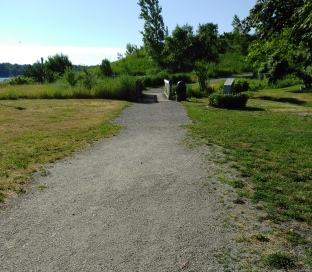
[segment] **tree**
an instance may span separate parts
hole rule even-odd
[[[166,30],[161,13],[163,9],[159,5],[159,0],[139,0],[138,4],[141,8],[141,12],[139,18],[144,20],[144,29],[141,33],[143,36],[143,40],[145,48],[148,54],[156,63],[161,64],[162,62],[162,54],[164,46],[164,42]]]
[[[249,16],[242,21],[243,28],[247,31],[251,28],[255,28],[257,34],[260,39],[252,43],[249,49],[248,59],[253,60],[254,67],[261,67],[260,72],[264,74],[273,83],[277,80],[290,73],[294,74],[301,78],[307,86],[311,86],[312,82],[312,56],[311,52],[312,48],[312,5],[310,0],[291,0],[287,1],[275,0],[258,0],[256,5],[251,10]],[[269,49],[264,51],[263,47]]]
[[[241,22],[238,16],[238,15],[235,14],[233,18],[232,24],[233,28],[233,33],[236,34],[241,34],[243,30],[242,27]]]
[[[255,28],[257,32],[261,37],[266,38],[274,34],[282,32],[284,28],[292,28],[294,25],[301,24],[300,22],[296,21],[294,16],[303,5],[307,4],[308,0],[290,0],[286,1],[280,0],[258,0],[256,5],[250,10],[249,16],[245,18],[242,22],[242,27],[247,33],[251,28]],[[303,17],[299,20],[302,21]]]
[[[293,16],[294,19],[297,23],[293,26],[293,30],[292,34],[296,37],[297,40],[301,40],[306,42],[309,43],[309,46],[312,51],[312,2],[309,0],[304,0],[303,5],[296,10]]]
[[[103,61],[102,59],[102,62],[100,66],[100,69],[103,75],[107,77],[111,77],[113,74],[113,73],[110,62],[108,59],[104,59]]]
[[[215,62],[218,60],[219,52],[218,26],[218,25],[211,23],[207,23],[205,24],[199,24],[195,37],[194,36],[193,46],[192,50],[194,54],[193,57],[193,62],[197,61],[204,60],[207,62]]]
[[[59,75],[59,76],[63,75],[68,68],[73,68],[73,66],[67,55],[59,54],[57,54],[53,56],[49,56],[48,59],[45,64],[46,69],[55,73]]]
[[[43,62],[40,62],[38,61],[32,65],[29,65],[29,66],[25,72],[24,75],[26,77],[32,78],[35,82],[43,83],[45,80],[45,68]]]
[[[117,54],[117,59],[119,60],[123,58],[123,56],[119,51]]]
[[[198,78],[199,85],[200,87],[200,89],[203,93],[207,88],[207,83],[209,72],[209,66],[208,62],[207,62],[203,60],[201,61],[197,61],[195,64],[195,70],[194,68],[195,73]]]
[[[136,45],[129,43],[126,45],[126,50],[125,55],[128,56],[132,54],[133,54],[133,53],[138,51],[138,47]]]
[[[173,70],[177,71],[192,70],[192,46],[194,38],[193,27],[187,24],[180,27],[178,24],[172,32],[171,36],[166,36],[165,41],[165,46],[164,51],[166,56],[166,60]]]

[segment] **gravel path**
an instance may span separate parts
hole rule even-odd
[[[227,186],[219,185],[216,191],[206,189],[205,184],[215,181],[208,177],[207,170],[203,163],[203,155],[194,149],[190,149],[182,142],[186,132],[181,126],[190,122],[183,107],[178,103],[172,101],[157,103],[137,103],[128,108],[112,122],[127,126],[119,135],[99,142],[69,159],[52,165],[48,169],[50,173],[47,177],[37,177],[30,192],[12,201],[0,214],[0,271],[45,271],[117,271],[238,271],[239,262],[231,262],[227,256],[239,251],[227,222],[228,212],[218,196],[227,190]],[[45,190],[39,190],[37,186],[46,186]]]

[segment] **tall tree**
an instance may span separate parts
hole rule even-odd
[[[172,31],[171,36],[166,36],[165,41],[165,47],[164,51],[166,56],[166,60],[173,70],[177,71],[184,70],[192,69],[192,46],[194,39],[193,27],[187,24],[182,26],[177,25],[175,29]]]
[[[254,60],[254,64],[262,69],[259,70],[273,83],[277,80],[290,73],[294,74],[301,78],[308,87],[312,85],[312,16],[312,7],[311,0],[290,0],[286,1],[278,0],[258,0],[256,5],[251,10],[249,16],[242,21],[242,25],[246,31],[255,28],[257,34],[260,39],[251,44],[249,51],[249,59]],[[265,53],[262,48],[268,49]]]
[[[143,36],[143,40],[145,48],[148,54],[153,60],[159,64],[163,63],[162,62],[162,54],[163,50],[166,30],[161,13],[163,8],[159,6],[159,0],[139,0],[138,4],[141,8],[141,12],[139,18],[144,20],[144,29],[141,33]]]
[[[241,34],[243,30],[241,25],[241,21],[238,16],[238,15],[235,14],[233,18],[232,25],[233,29],[233,33],[236,34]]]
[[[290,28],[299,23],[294,19],[294,15],[298,9],[304,5],[309,1],[303,0],[286,0],[288,1],[280,0],[258,0],[255,6],[250,10],[250,14],[242,21],[242,25],[245,31],[249,31],[251,28],[255,28],[260,35],[260,36],[265,38],[277,33],[281,33],[284,28]],[[303,18],[299,19],[303,21]]]
[[[107,59],[103,59],[100,66],[100,69],[102,73],[105,77],[111,77],[113,75],[113,71],[111,67],[110,61]]]
[[[193,53],[194,51],[193,61],[199,61],[203,60],[209,63],[217,61],[219,56],[219,48],[218,29],[218,25],[216,24],[211,23],[207,23],[205,24],[199,24],[194,40],[193,45]]]

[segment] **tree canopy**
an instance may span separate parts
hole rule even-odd
[[[293,74],[302,79],[306,85],[310,87],[312,83],[312,56],[311,52],[312,48],[312,4],[310,0],[291,0],[287,1],[277,0],[258,0],[256,5],[250,10],[250,14],[241,22],[242,28],[247,32],[253,27],[259,39],[250,45],[248,59],[253,62],[255,68],[260,68],[259,71],[261,75],[267,78],[273,83],[289,74]]]
[[[141,33],[143,36],[143,40],[145,48],[149,56],[155,61],[160,64],[162,60],[162,53],[164,45],[165,35],[166,30],[161,13],[163,8],[159,6],[159,0],[139,0],[138,4],[141,8],[141,12],[139,18],[144,20],[144,29]]]

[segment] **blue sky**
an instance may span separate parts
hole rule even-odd
[[[138,46],[142,46],[142,36],[140,32],[143,28],[143,20],[139,19],[140,8],[137,4],[138,0],[12,0],[0,0],[0,8],[1,12],[0,21],[1,30],[0,35],[0,63],[5,62],[24,64],[32,64],[42,57],[45,59],[50,56],[60,53],[67,55],[74,64],[91,65],[99,64],[105,57],[114,62],[117,58],[117,53],[124,53],[127,42]],[[248,15],[250,9],[255,5],[256,0],[244,0],[240,1],[226,0],[178,0],[159,0],[159,4],[163,9],[162,13],[165,24],[171,32],[177,24],[181,26],[187,23],[197,29],[197,25],[211,22],[218,25],[220,34],[232,31],[231,23],[236,13],[241,20]]]

